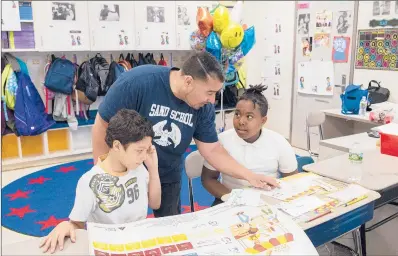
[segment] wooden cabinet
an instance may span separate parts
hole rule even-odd
[[[97,1],[88,1],[88,9],[89,19],[91,50],[96,51],[108,51],[131,50],[135,49],[135,40],[134,36],[135,32],[134,19],[134,1],[113,1],[109,2]]]
[[[90,43],[88,19],[87,1],[34,1],[32,3],[35,35],[37,47],[39,51],[83,51],[90,50]]]

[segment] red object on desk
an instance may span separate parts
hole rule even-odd
[[[387,134],[380,133],[381,141],[381,146],[380,144],[381,149],[381,153],[384,154],[398,157],[398,136]]]

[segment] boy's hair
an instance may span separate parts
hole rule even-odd
[[[108,127],[106,131],[105,141],[108,147],[112,148],[114,140],[118,140],[124,146],[125,150],[129,144],[140,141],[146,137],[150,137],[153,138],[154,136],[152,125],[150,121],[140,115],[140,114],[133,110],[125,109],[121,109],[110,119]]]
[[[207,81],[209,75],[213,78],[217,79],[221,82],[224,82],[224,76],[223,72],[222,67],[215,57],[211,54],[205,51],[201,52],[196,52],[191,55],[184,63],[181,70],[184,75],[188,75],[193,77],[193,79],[197,79]]]
[[[256,108],[256,104],[259,106],[261,115],[262,117],[267,116],[268,108],[268,102],[266,98],[263,94],[262,92],[266,90],[268,87],[264,85],[259,84],[254,86],[250,85],[250,88],[246,89],[245,91],[240,97],[238,101],[243,100],[247,100],[252,101]]]

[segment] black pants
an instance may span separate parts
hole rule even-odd
[[[217,198],[215,198],[214,203],[213,201],[212,207],[222,203],[224,203],[221,199]]]
[[[181,202],[180,198],[181,186],[181,181],[177,181],[179,182],[169,183],[162,183],[161,186],[161,205],[159,209],[158,210],[154,210],[154,216],[157,217],[163,217],[177,215],[181,214]]]

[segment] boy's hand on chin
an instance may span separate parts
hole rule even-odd
[[[154,171],[156,171],[157,173],[158,167],[158,161],[157,152],[155,146],[152,145],[148,150],[148,154],[146,159],[144,162],[150,173]]]

